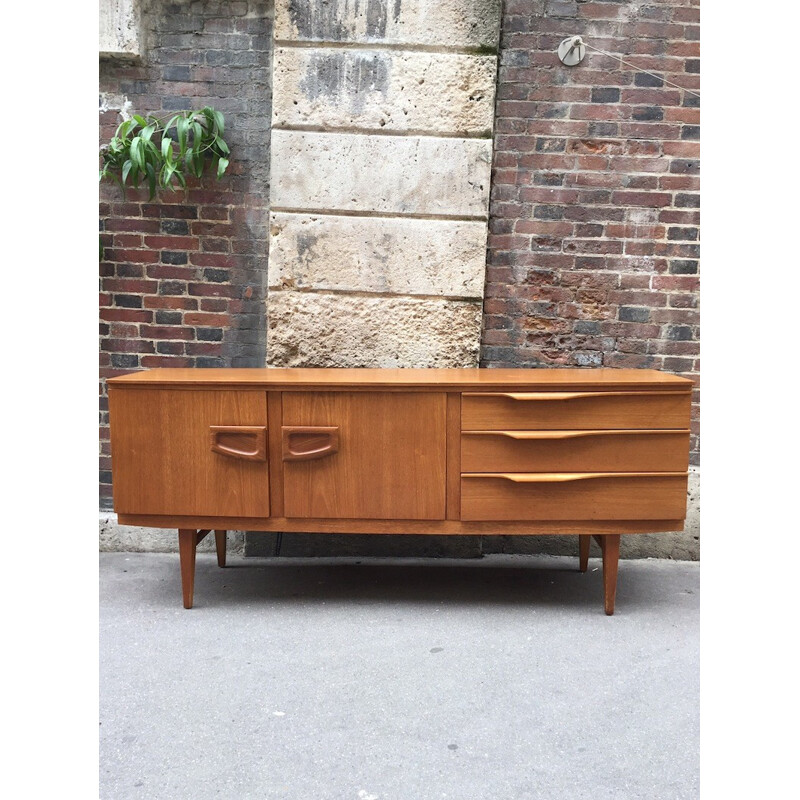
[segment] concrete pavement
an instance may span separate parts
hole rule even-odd
[[[546,800],[680,800],[699,797],[699,564],[658,560],[621,561],[616,616],[603,615],[600,560],[592,558],[588,574],[577,572],[577,558],[502,556],[465,560],[373,559],[229,559],[229,567],[220,571],[212,555],[198,554],[194,610],[182,609],[177,556],[169,554],[101,553],[101,797],[105,800],[204,800],[208,798],[314,800],[509,800],[539,798]]]

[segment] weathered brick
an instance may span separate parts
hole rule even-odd
[[[618,103],[620,99],[620,89],[615,87],[603,87],[601,88],[593,88],[591,94],[591,103]]]
[[[634,85],[641,87],[660,87],[664,86],[663,78],[642,72],[637,72],[634,77]]]
[[[660,121],[664,119],[664,109],[658,106],[643,106],[634,108],[632,114],[632,118],[636,120],[651,121]]]
[[[619,317],[620,321],[644,323],[642,322],[648,322],[650,318],[650,309],[641,307],[622,306],[619,310]]]
[[[185,252],[165,250],[161,252],[160,257],[161,262],[165,264],[176,265],[184,265],[188,263],[188,254]]]
[[[693,339],[693,332],[691,327],[684,325],[671,325],[667,327],[666,334],[666,338],[673,341],[688,341]]]
[[[160,230],[162,234],[183,235],[189,235],[189,226],[187,220],[177,219],[163,219],[160,223]]]
[[[671,259],[669,269],[670,273],[679,275],[684,274],[696,274],[698,271],[698,263],[696,260],[680,259]]]
[[[678,193],[675,197],[674,206],[678,208],[700,208],[700,198],[698,194]]]

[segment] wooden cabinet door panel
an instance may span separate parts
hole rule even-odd
[[[282,396],[282,422],[285,427],[338,428],[338,448],[312,460],[284,460],[284,507],[286,517],[372,519],[445,519],[446,455],[446,397],[445,393],[367,392],[284,392]]]
[[[109,397],[114,501],[116,512],[130,514],[269,517],[269,490],[266,454],[261,447],[267,422],[266,392],[225,390],[125,389],[110,387]],[[242,427],[241,435],[227,427]]]

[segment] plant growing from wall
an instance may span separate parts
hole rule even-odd
[[[143,180],[147,182],[152,200],[158,189],[173,190],[179,186],[185,188],[187,176],[202,177],[209,163],[215,171],[217,179],[221,178],[229,166],[230,149],[224,139],[224,116],[209,106],[198,111],[185,111],[172,115],[164,125],[163,118],[135,115],[120,124],[110,142],[101,148],[102,163],[100,179],[112,179],[120,185],[124,192],[126,185],[138,187]]]

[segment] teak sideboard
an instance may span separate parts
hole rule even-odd
[[[109,379],[109,393],[114,503],[121,524],[178,529],[184,607],[192,608],[196,545],[214,529],[219,564],[224,567],[226,530],[395,534],[578,534],[580,570],[586,571],[591,536],[601,545],[606,614],[613,614],[621,534],[682,530],[686,509],[692,381],[652,370],[570,369],[155,369]]]

